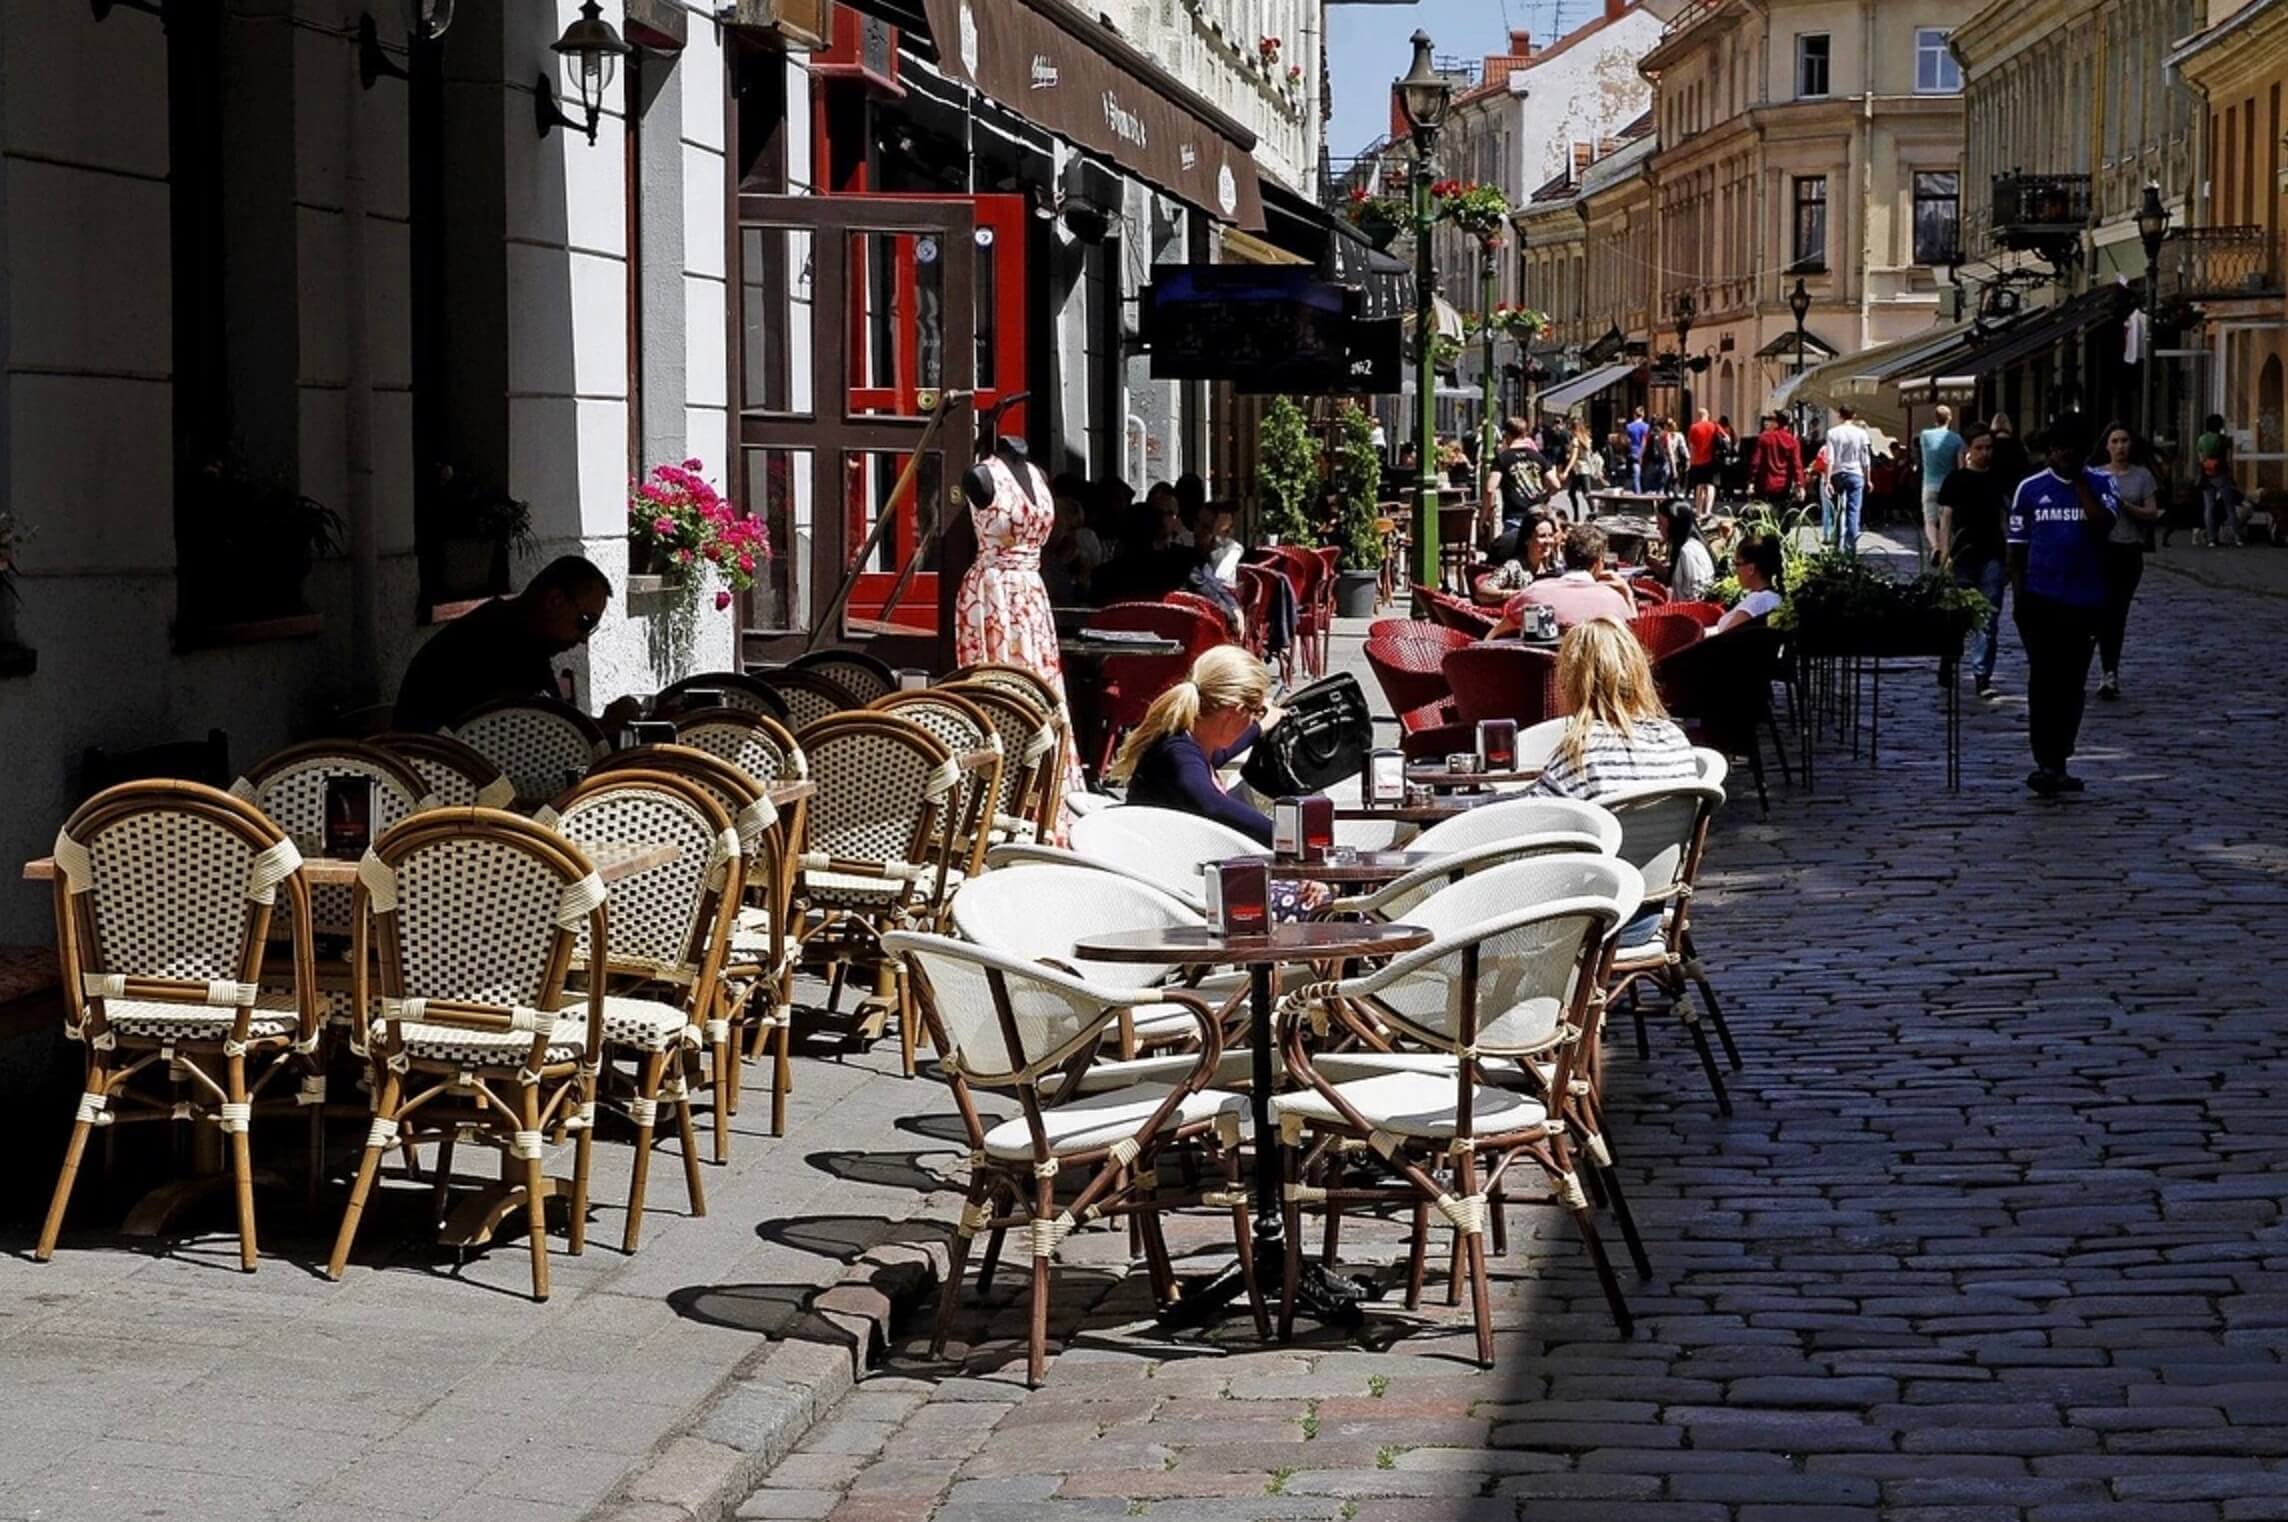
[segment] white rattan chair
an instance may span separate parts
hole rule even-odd
[[[1179,811],[1124,804],[1075,820],[1071,831],[1073,850],[1082,856],[1103,861],[1148,880],[1199,911],[1205,912],[1203,869],[1208,863],[1248,856],[1270,858],[1270,851],[1253,839],[1215,821]]]
[[[54,900],[68,1034],[86,1048],[85,1078],[73,1128],[34,1255],[45,1262],[53,1253],[89,1136],[99,1126],[183,1119],[220,1125],[235,1191],[241,1263],[250,1272],[258,1262],[249,1133],[255,1106],[272,1085],[309,1072],[319,1038],[308,899],[298,849],[280,828],[243,801],[195,783],[157,780],[112,787],[75,811],[56,836]],[[295,989],[289,996],[265,996],[258,990],[267,933],[282,917],[295,950]],[[308,1103],[312,1168],[321,1162],[322,1107]]]
[[[1363,975],[1307,987],[1289,998],[1284,1037],[1289,1071],[1302,1086],[1271,1101],[1287,1151],[1289,1240],[1300,1241],[1299,1207],[1309,1202],[1411,1201],[1418,1223],[1408,1297],[1418,1298],[1428,1210],[1434,1209],[1456,1227],[1472,1292],[1479,1361],[1490,1367],[1493,1357],[1484,1242],[1490,1211],[1501,1209],[1506,1171],[1522,1157],[1541,1168],[1556,1201],[1573,1216],[1617,1324],[1627,1333],[1630,1314],[1597,1232],[1590,1203],[1569,1154],[1562,1104],[1488,1081],[1489,1062],[1553,1057],[1548,1093],[1565,1095],[1595,1036],[1594,1000],[1613,930],[1637,910],[1642,881],[1626,863],[1585,854],[1514,863],[1470,877],[1418,905],[1409,920],[1433,933],[1433,943]],[[1362,1015],[1435,1061],[1340,1081],[1316,1067],[1307,1038],[1340,1023],[1355,1029]],[[1389,1191],[1346,1185],[1334,1195],[1303,1180],[1346,1143],[1359,1143],[1404,1180]],[[1291,1329],[1299,1252],[1290,1252],[1282,1334]]]
[[[638,1064],[626,1110],[637,1137],[623,1250],[632,1253],[637,1247],[660,1102],[675,1110],[692,1214],[706,1214],[685,1064],[702,1047],[712,1052],[716,1085],[714,1120],[717,1161],[727,1156],[730,1085],[736,1078],[723,968],[746,866],[740,838],[724,808],[698,784],[668,773],[618,770],[591,777],[572,792],[555,824],[560,833],[591,855],[615,844],[673,845],[675,860],[620,879],[609,888],[609,940],[600,960],[584,935],[576,955],[588,978],[618,986],[605,999],[603,1037],[606,1063],[625,1053]]]
[[[341,1277],[385,1151],[418,1129],[443,1136],[468,1130],[504,1153],[503,1179],[517,1184],[476,1233],[481,1239],[518,1204],[527,1212],[534,1298],[549,1296],[546,1202],[554,1188],[543,1167],[545,1134],[557,1126],[576,1132],[574,1173],[569,1186],[571,1252],[583,1251],[595,1102],[606,1006],[603,980],[592,980],[583,1011],[565,1012],[565,980],[580,937],[609,946],[605,886],[578,847],[539,823],[492,810],[444,809],[417,813],[382,836],[360,864],[353,948],[354,1008],[377,1013],[367,1036],[375,1114],[328,1265],[329,1277]]]
[[[448,735],[394,731],[377,734],[368,742],[399,758],[417,773],[433,806],[506,808],[516,800],[515,788],[499,767],[468,745]]]
[[[1052,685],[1031,668],[1007,662],[987,662],[957,669],[947,680],[948,685],[992,687],[1020,697],[1052,723],[1057,735],[1036,781],[1036,804],[1032,818],[1038,838],[1055,839],[1071,796],[1085,796],[1085,778],[1079,770],[1073,720],[1061,685]],[[1089,811],[1086,805],[1073,813]]]
[[[327,782],[334,777],[361,778],[373,784],[372,839],[417,810],[436,804],[415,768],[384,747],[357,741],[318,741],[291,747],[268,758],[230,786],[231,794],[252,804],[288,834],[307,855],[319,855],[324,845]],[[311,889],[311,910],[315,929],[345,935],[350,927],[351,889],[339,886],[319,886]]]
[[[1617,822],[1599,804],[1554,797],[1506,798],[1471,809],[1430,826],[1408,843],[1406,849],[1416,852],[1449,853],[1499,841],[1528,836],[1551,837],[1569,833],[1583,842],[1578,848],[1613,854],[1621,836]]]
[[[519,800],[536,803],[556,798],[583,777],[591,766],[609,752],[609,743],[595,721],[568,704],[538,696],[486,704],[459,719],[448,732],[482,754],[510,779]]]
[[[945,743],[955,755],[990,754],[990,764],[968,772],[956,810],[954,829],[956,853],[950,865],[964,880],[982,871],[991,834],[991,808],[999,796],[1004,754],[1001,738],[984,712],[961,695],[942,689],[887,694],[870,705],[874,711],[888,712],[913,721]]]
[[[657,718],[680,721],[687,710],[688,694],[694,691],[720,692],[723,706],[768,717],[783,726],[791,726],[791,715],[785,700],[759,679],[741,672],[717,672],[696,675],[682,679],[660,690],[653,698],[652,713]]]
[[[1739,1072],[1744,1063],[1691,937],[1693,894],[1713,817],[1725,803],[1723,759],[1712,752],[1698,751],[1703,780],[1696,783],[1634,789],[1607,795],[1599,801],[1620,820],[1623,836],[1618,855],[1639,869],[1646,883],[1643,911],[1624,927],[1613,969],[1612,995],[1628,994],[1640,1060],[1651,1056],[1640,992],[1647,985],[1666,998],[1689,1035],[1722,1115],[1732,1114],[1732,1103],[1693,994],[1695,986],[1706,1004],[1707,1023],[1714,1026],[1730,1067]]]
[[[1207,1087],[1220,1055],[1217,1021],[1205,1003],[1182,996],[1202,1042],[1188,1073],[1179,1082],[1140,1084],[1044,1108],[1037,1095],[1043,1079],[1092,1060],[1121,1011],[1170,997],[1155,988],[1115,988],[977,945],[926,934],[894,933],[884,938],[884,950],[904,960],[916,1004],[929,1024],[971,1146],[971,1179],[940,1304],[932,1351],[943,1351],[975,1234],[1019,1227],[1030,1240],[1032,1266],[1027,1383],[1038,1385],[1045,1361],[1051,1261],[1062,1239],[1083,1222],[1107,1216],[1137,1216],[1153,1287],[1165,1300],[1174,1279],[1158,1220],[1157,1157],[1168,1146],[1215,1135],[1223,1146],[1226,1187],[1252,1301],[1261,1312],[1236,1165],[1245,1099]],[[972,1088],[1012,1093],[1021,1113],[990,1127],[977,1112]],[[1085,1170],[1086,1182],[1061,1210],[1056,1203],[1056,1180],[1065,1169]],[[980,1278],[989,1285],[994,1257],[991,1248]]]
[[[1543,771],[1555,754],[1571,721],[1568,716],[1543,721],[1521,730],[1517,738],[1515,765],[1519,771]]]
[[[1599,850],[1595,838],[1571,830],[1518,836],[1452,851],[1373,891],[1332,901],[1314,917],[1321,918],[1353,917],[1393,922],[1407,922],[1414,907],[1439,891],[1471,875],[1517,861],[1550,856],[1579,854],[1610,855]]]
[[[692,711],[676,720],[676,743],[710,753],[738,767],[765,787],[777,782],[801,780],[807,776],[807,762],[791,730],[769,716],[750,710],[726,707]]]

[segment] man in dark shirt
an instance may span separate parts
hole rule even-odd
[[[1499,528],[1490,545],[1489,557],[1497,564],[1518,558],[1525,524],[1547,496],[1544,478],[1546,460],[1535,441],[1530,423],[1514,416],[1505,422],[1501,447],[1493,456],[1486,485],[1486,506],[1499,511]]]
[[[1994,436],[1986,424],[1972,423],[1967,427],[1957,460],[1938,488],[1939,521],[1936,531],[1945,563],[1960,584],[1980,591],[1991,610],[1976,632],[1973,644],[1973,667],[1977,693],[1982,699],[1995,697],[1993,678],[1998,656],[2000,617],[2008,583],[2005,561],[2004,521],[2016,486],[1994,463]]]
[[[490,701],[531,696],[559,696],[553,658],[588,641],[609,605],[612,589],[603,572],[584,558],[566,555],[543,568],[518,595],[488,601],[445,626],[414,656],[401,682],[395,710],[396,728],[412,732],[432,732],[452,724],[470,710]],[[624,698],[605,712],[606,730],[635,712],[635,700]]]
[[[2019,484],[2006,517],[2006,561],[2028,664],[2027,692],[2029,741],[2037,764],[2026,784],[2043,797],[2082,790],[2082,783],[2066,770],[2077,743],[2100,618],[2109,592],[2101,557],[2116,514],[2111,479],[2086,467],[2087,441],[2079,425],[2069,419],[2053,425],[2041,441],[2049,468]]]

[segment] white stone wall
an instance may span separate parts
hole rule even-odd
[[[1089,8],[1110,18],[1123,35],[1222,110],[1257,132],[1256,156],[1261,171],[1293,189],[1309,191],[1316,169],[1320,138],[1322,28],[1320,0],[1099,0]],[[1258,45],[1263,37],[1277,37],[1281,44],[1278,65],[1269,71],[1260,67]],[[1303,72],[1291,83],[1287,71],[1295,66]]]

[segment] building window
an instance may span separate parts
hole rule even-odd
[[[1827,223],[1827,180],[1825,176],[1797,177],[1793,182],[1793,253],[1795,269],[1811,271],[1825,270],[1826,265]]]
[[[1825,98],[1830,92],[1830,38],[1828,34],[1799,34],[1796,40],[1796,94],[1799,99]]]
[[[1950,33],[1946,28],[1925,28],[1916,30],[1916,92],[1920,94],[1959,94],[1963,87],[1959,62],[1949,48]]]
[[[1913,177],[1913,208],[1914,262],[1926,266],[1946,264],[1959,247],[1960,219],[1959,176],[1954,171],[1941,172],[1916,172]]]

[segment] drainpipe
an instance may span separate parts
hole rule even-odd
[[[1874,267],[1871,211],[1874,192],[1873,135],[1875,120],[1875,0],[1862,0],[1862,63],[1861,126],[1858,145],[1858,240],[1861,248],[1858,263],[1858,345],[1863,350],[1871,346],[1872,293],[1870,273]]]
[[[379,539],[373,488],[373,383],[368,329],[365,239],[367,228],[367,185],[362,166],[365,89],[360,78],[356,47],[341,48],[345,132],[343,150],[343,218],[346,231],[341,300],[345,355],[344,440],[346,498],[345,509],[350,565],[350,649],[355,697],[360,703],[373,701],[381,689],[379,642]]]

